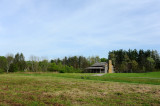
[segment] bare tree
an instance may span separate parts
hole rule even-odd
[[[46,72],[48,68],[49,65],[48,60],[44,59],[46,60],[42,60],[40,63],[40,64],[42,71]]]
[[[32,66],[32,70],[33,72],[37,72],[39,69],[38,70],[39,66],[39,57],[33,56],[34,55],[30,56],[30,58]]]
[[[7,67],[6,65],[7,74],[9,71],[11,63],[13,63],[14,58],[13,54],[8,54],[6,55],[7,63]]]

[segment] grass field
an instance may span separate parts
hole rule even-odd
[[[103,76],[91,76],[94,74],[71,74],[49,73],[22,73],[4,74],[0,74],[0,106],[13,105],[17,106],[21,105],[36,106],[42,105],[69,106],[78,106],[83,105],[87,106],[120,105],[145,105],[143,106],[152,105],[156,106],[160,105],[160,72],[155,72],[151,73],[139,73],[125,74],[121,73],[117,74],[107,74]]]
[[[26,76],[43,76],[58,77],[67,78],[82,79],[89,80],[106,81],[119,82],[132,83],[147,84],[160,85],[160,72],[152,72],[148,73],[121,73],[105,74],[105,75],[100,77],[98,76],[92,76],[96,74],[86,73],[19,73],[13,75]]]

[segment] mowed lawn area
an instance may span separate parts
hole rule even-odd
[[[4,74],[0,74],[0,106],[12,105],[19,106],[23,105],[34,106],[44,105],[67,106],[82,106],[80,105],[88,106],[92,106],[123,105],[153,105],[157,106],[160,105],[160,72],[155,72],[151,73],[132,73],[128,74],[122,73],[106,74],[102,76],[92,76],[95,74],[80,73],[82,74],[74,73],[70,74],[62,73],[18,73]]]

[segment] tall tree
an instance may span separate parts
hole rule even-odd
[[[0,56],[0,71],[4,72],[6,68],[7,62],[7,61],[6,57],[2,56]]]
[[[48,68],[49,64],[47,59],[45,59],[41,61],[40,60],[39,64],[41,68],[42,71],[46,72]]]
[[[10,66],[13,62],[14,59],[13,54],[9,54],[6,56],[7,62],[6,69],[8,74],[10,67]]]
[[[152,71],[156,69],[160,69],[160,60],[158,52],[155,50],[149,50],[143,51],[145,50],[141,49],[138,51],[136,49],[132,50],[130,49],[127,51],[121,49],[119,50],[109,52],[109,60],[110,58],[113,62],[114,68],[115,68],[115,72],[145,72]]]
[[[39,70],[39,57],[33,56],[34,55],[30,56],[31,64],[33,73],[34,72],[38,72]]]

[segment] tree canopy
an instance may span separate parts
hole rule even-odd
[[[50,60],[44,59],[40,59],[39,57],[35,56],[31,56],[29,61],[26,61],[24,56],[23,53],[19,53],[15,54],[15,57],[13,54],[9,54],[5,56],[0,56],[0,73],[7,72],[15,72],[19,71],[23,72],[27,71],[32,72],[59,72],[63,73],[68,72],[66,73],[84,72],[85,68],[90,66],[95,63],[100,62],[108,62],[108,60],[112,60],[113,65],[114,67],[114,71],[118,73],[123,73],[142,72],[150,72],[158,70],[160,70],[160,57],[157,51],[155,50],[147,50],[145,51],[141,49],[139,51],[135,49],[133,50],[129,49],[128,51],[120,49],[121,50],[114,50],[109,52],[108,54],[108,58],[104,58],[106,57],[101,58],[98,56],[91,56],[87,57],[81,56],[77,56],[65,57],[61,59],[59,58]]]
[[[119,50],[113,51],[109,52],[109,54],[108,58],[112,60],[113,62],[114,67],[116,72],[149,72],[153,71],[158,70],[160,69],[160,57],[157,51],[155,50],[147,50],[145,51],[141,49],[142,50],[137,51],[136,49],[132,50],[130,49],[127,51],[121,49]]]

